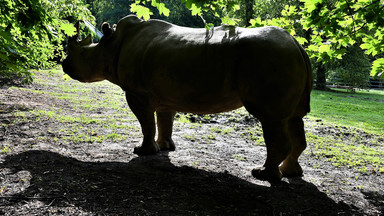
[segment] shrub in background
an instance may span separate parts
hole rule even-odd
[[[343,57],[343,59],[337,62],[328,68],[328,79],[332,84],[345,86],[352,92],[354,92],[356,88],[361,88],[359,89],[367,88],[369,85],[370,72],[371,64],[368,57],[364,53],[359,46],[355,46],[349,47],[347,53]]]

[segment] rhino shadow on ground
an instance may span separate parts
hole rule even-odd
[[[79,208],[84,213],[105,215],[299,215],[349,215],[354,214],[354,210],[342,203],[336,203],[325,194],[319,191],[316,186],[299,178],[291,179],[289,183],[281,183],[270,187],[254,184],[227,173],[215,173],[184,166],[178,167],[171,163],[166,152],[155,156],[137,157],[128,162],[85,162],[53,152],[33,150],[14,155],[8,155],[0,166],[0,170],[8,170],[8,175],[24,173],[30,173],[30,185],[26,184],[25,189],[19,193],[1,197],[0,206],[19,206],[31,200],[38,200],[43,203],[43,208],[59,208],[63,214],[69,209]],[[12,184],[11,180],[4,178],[2,184]]]

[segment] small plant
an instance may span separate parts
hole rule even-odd
[[[216,140],[216,135],[214,134],[208,134],[207,137],[209,140]]]
[[[179,122],[187,124],[191,123],[186,114],[180,114],[180,117],[176,120]]]
[[[209,115],[204,115],[204,120],[208,122],[211,120],[211,116]]]
[[[197,140],[194,134],[190,135],[191,134],[187,134],[183,136],[185,137],[183,138],[185,138],[193,142]]]
[[[10,147],[9,146],[5,146],[1,149],[1,153],[6,154],[10,153],[11,151]]]
[[[233,155],[233,158],[237,160],[244,161],[248,160],[247,159],[247,157],[243,157],[237,154]]]
[[[265,142],[264,137],[260,136],[256,136],[258,137],[254,137],[254,139],[251,139],[255,141],[255,145],[265,145]]]
[[[222,129],[216,126],[214,127],[213,127],[209,130],[216,133],[221,133],[222,131]]]
[[[228,134],[232,131],[234,131],[230,128],[225,128],[227,129],[222,130],[221,134]]]
[[[112,139],[114,142],[124,140],[125,138],[125,137],[119,134],[113,133],[112,134],[108,134],[106,137],[106,139]]]

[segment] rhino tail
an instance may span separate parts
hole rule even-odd
[[[306,70],[307,80],[306,85],[303,96],[302,97],[302,105],[306,106],[305,107],[305,112],[306,114],[310,112],[310,96],[313,86],[313,76],[312,69],[309,57],[304,48],[300,45],[296,39],[294,39],[296,43],[299,48],[303,58],[306,65]]]

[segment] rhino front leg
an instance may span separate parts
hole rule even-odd
[[[160,150],[154,139],[156,131],[155,124],[154,113],[155,109],[151,105],[148,98],[129,94],[129,96],[127,92],[126,97],[129,106],[139,121],[140,123],[143,135],[144,136],[142,144],[140,147],[134,147],[134,153],[138,155],[145,155],[156,154]]]
[[[156,111],[157,117],[158,136],[157,143],[161,150],[165,150],[174,151],[175,149],[175,145],[172,139],[173,122],[176,112],[171,111],[167,112],[164,112]]]

